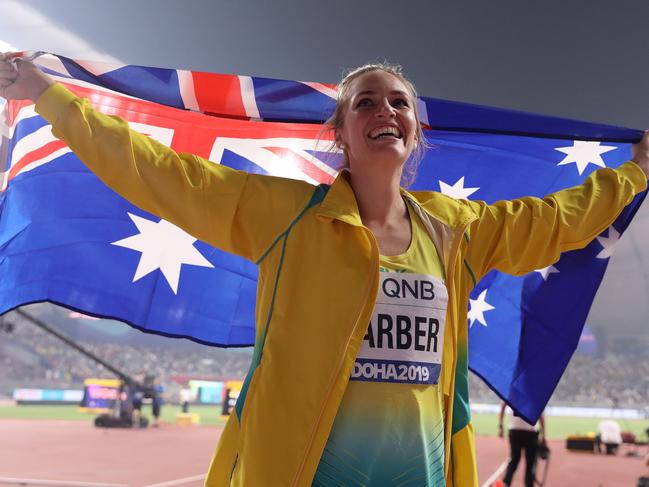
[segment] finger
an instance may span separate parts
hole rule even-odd
[[[14,61],[12,60],[19,59],[25,55],[25,51],[16,51],[14,52],[8,52],[4,53],[4,59]]]
[[[0,79],[5,80],[9,80],[10,82],[14,82],[18,77],[18,73],[14,71],[0,71]]]
[[[15,66],[14,67],[11,63],[1,62],[0,63],[0,72],[3,76],[10,73],[17,74],[17,70]]]
[[[15,67],[14,63],[9,60],[0,60],[0,66],[1,66],[5,69],[16,70],[16,65]]]
[[[19,53],[13,52],[2,52],[4,53],[0,53],[0,58],[3,62],[7,62],[9,63],[14,61],[19,55]]]
[[[34,63],[29,59],[25,59],[19,57],[14,59],[10,62],[19,70],[22,69],[26,67],[34,67]]]
[[[0,71],[0,79],[7,80],[15,81],[18,77],[18,74],[12,71],[6,71],[4,72]]]

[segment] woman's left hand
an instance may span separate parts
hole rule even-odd
[[[641,167],[645,174],[649,180],[649,130],[646,130],[641,140],[637,143],[632,145],[632,160]]]

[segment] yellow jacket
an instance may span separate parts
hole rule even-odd
[[[379,277],[379,250],[373,234],[362,224],[354,196],[344,172],[324,195],[305,182],[239,172],[188,154],[178,154],[153,140],[131,131],[123,120],[94,112],[87,101],[75,97],[60,85],[52,86],[41,96],[35,109],[53,125],[55,135],[63,140],[105,183],[139,207],[172,222],[203,241],[259,264],[256,316],[256,342],[253,363],[236,408],[225,427],[215,452],[206,486],[310,486],[367,328],[375,301]],[[444,265],[449,298],[443,360],[453,361],[439,380],[445,395],[445,452],[447,485],[461,487],[477,486],[474,445],[468,402],[467,369],[467,310],[470,291],[478,280],[493,268],[512,274],[523,274],[556,262],[561,252],[583,247],[608,226],[637,193],[646,187],[645,175],[634,163],[626,163],[616,170],[604,169],[594,172],[582,185],[540,199],[531,197],[489,205],[476,201],[459,201],[435,192],[403,192],[422,218]],[[315,193],[315,205],[308,205]]]

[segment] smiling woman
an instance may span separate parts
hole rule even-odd
[[[383,73],[392,75],[402,86],[396,86],[390,102],[398,108],[409,108],[415,119],[415,140],[414,147],[403,169],[401,183],[405,188],[414,182],[418,164],[422,160],[428,145],[424,135],[416,108],[417,92],[415,86],[404,76],[401,66],[382,63],[364,65],[349,72],[338,85],[338,91],[336,109],[325,125],[331,128],[334,132],[342,129],[344,122],[344,115],[351,102],[351,89],[354,81],[366,74],[373,73],[379,76]],[[357,108],[369,108],[374,101],[372,97],[376,98],[377,93],[370,90],[356,94],[357,98],[364,95],[363,99],[356,100]],[[394,127],[387,126],[387,131],[401,140],[403,136],[398,126]],[[338,139],[336,141],[339,148],[343,150],[345,158],[343,167],[349,167],[349,158],[346,152],[344,144]],[[373,135],[373,139],[379,136],[380,132]]]
[[[124,120],[102,114],[39,71],[32,63],[3,56],[0,60],[0,96],[12,99],[32,98],[38,113],[52,124],[53,130],[101,180],[136,205],[172,223],[205,242],[258,263],[255,353],[235,408],[224,429],[206,481],[208,486],[309,485],[376,485],[476,486],[477,480],[473,434],[468,405],[467,304],[474,283],[493,269],[518,275],[553,264],[561,252],[581,247],[598,235],[645,186],[649,164],[649,135],[634,148],[634,160],[614,169],[602,169],[591,174],[582,185],[546,196],[487,204],[480,201],[460,201],[435,192],[408,192],[400,186],[407,166],[426,145],[416,111],[416,91],[396,67],[363,66],[342,81],[337,109],[330,123],[336,143],[345,154],[347,166],[330,186],[237,171],[190,154],[177,152],[130,129]]]

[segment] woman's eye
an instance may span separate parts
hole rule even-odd
[[[359,107],[367,106],[371,106],[372,102],[371,99],[367,98],[363,98],[358,101],[356,106]]]
[[[407,100],[400,98],[393,100],[393,106],[401,108],[410,106],[409,105]]]

